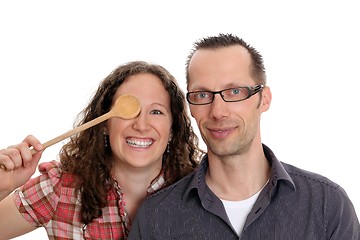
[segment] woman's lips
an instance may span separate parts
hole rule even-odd
[[[131,138],[126,138],[126,143],[131,146],[133,147],[140,148],[146,148],[153,144],[154,141],[151,139],[147,139]]]

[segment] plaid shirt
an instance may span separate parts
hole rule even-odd
[[[37,227],[43,226],[46,229],[49,239],[126,239],[130,226],[125,209],[125,203],[123,200],[123,194],[120,187],[116,184],[113,190],[108,192],[108,205],[102,209],[102,216],[93,220],[93,221],[85,226],[80,219],[80,210],[81,208],[80,195],[76,193],[73,183],[74,176],[70,174],[62,173],[60,167],[60,163],[56,161],[44,163],[39,165],[40,176],[31,179],[19,189],[15,191],[15,202],[20,212],[28,222]],[[148,193],[154,192],[164,186],[164,180],[162,174],[159,178],[155,179],[149,188]]]

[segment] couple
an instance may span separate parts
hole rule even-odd
[[[260,132],[260,115],[269,109],[271,101],[271,92],[266,83],[265,67],[261,55],[251,46],[233,34],[221,34],[202,39],[195,43],[186,63],[187,92],[186,97],[203,139],[207,146],[207,154],[199,161],[202,152],[198,147],[198,140],[191,127],[185,104],[185,98],[172,75],[161,66],[140,62],[132,62],[120,66],[103,80],[87,108],[83,110],[82,124],[108,112],[117,97],[123,94],[131,94],[138,98],[141,104],[141,112],[136,118],[128,120],[113,118],[73,137],[61,149],[59,162],[55,161],[39,164],[40,176],[29,180],[36,168],[42,153],[42,146],[34,136],[28,136],[22,143],[0,150],[0,201],[0,239],[6,239],[23,234],[41,226],[45,227],[50,239],[259,239],[360,239],[360,227],[353,205],[342,188],[324,177],[297,168],[279,161],[268,147],[262,143]],[[33,156],[30,147],[38,151]]]

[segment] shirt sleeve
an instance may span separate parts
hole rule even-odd
[[[337,189],[332,189],[335,191],[329,191],[328,201],[326,215],[327,226],[326,231],[327,239],[335,240],[339,239],[360,240],[360,228],[359,221],[352,203],[344,189],[339,186]]]
[[[60,163],[56,161],[49,162],[43,163],[39,165],[40,176],[31,179],[21,187],[14,192],[15,199],[14,200],[17,207],[19,211],[28,222],[33,225],[37,227],[43,226],[47,224],[52,218],[56,210],[56,207],[59,201],[59,196],[61,185],[61,176]]]

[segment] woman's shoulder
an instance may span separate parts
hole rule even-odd
[[[22,186],[14,192],[15,202],[20,213],[31,223],[37,226],[45,226],[54,216],[59,214],[58,202],[66,203],[68,206],[77,204],[77,194],[72,180],[75,178],[70,174],[65,174],[62,170],[60,162],[53,160],[55,161],[46,162],[39,164],[38,169],[40,174],[30,179]]]
[[[69,186],[73,185],[75,178],[74,174],[68,173],[63,171],[61,162],[54,160],[52,161],[46,162],[39,164],[38,169],[40,173],[40,177],[46,178],[53,182],[53,184],[58,184],[60,181],[62,186]]]

